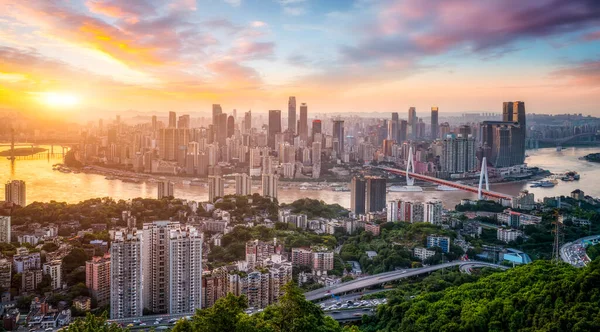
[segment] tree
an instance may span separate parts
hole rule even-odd
[[[76,319],[73,323],[66,327],[61,330],[67,332],[118,332],[127,331],[116,324],[107,322],[106,313],[101,316],[95,316],[89,313],[88,313],[85,318],[80,318]]]
[[[62,262],[62,268],[64,273],[68,275],[69,274],[78,267],[85,266],[85,262],[88,260],[88,256],[83,249],[79,248],[73,248],[64,258]]]
[[[247,306],[245,296],[236,296],[230,293],[228,293],[225,297],[217,300],[213,306],[205,309],[199,310],[196,313],[192,318],[191,325],[194,331],[202,332],[223,331],[236,331],[238,323],[242,317]],[[174,331],[189,331],[185,329],[190,325],[181,323],[179,330],[174,328]]]

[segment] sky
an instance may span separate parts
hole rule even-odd
[[[431,106],[438,106],[441,112],[501,111],[502,101],[523,100],[530,113],[582,113],[600,116],[600,0],[443,0],[130,0],[0,0],[0,109],[41,114],[59,114],[66,110],[92,114],[104,111],[177,112],[209,112],[213,103],[221,104],[224,110],[264,112],[270,109],[286,110],[288,95],[308,104],[309,112],[406,112],[411,105],[419,112],[428,112]]]

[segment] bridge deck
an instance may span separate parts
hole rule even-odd
[[[408,172],[409,177],[413,177],[413,178],[428,182],[434,183],[447,186],[474,193],[478,193],[479,189],[475,187],[441,179],[416,173]],[[485,196],[500,199],[512,200],[513,197],[509,195],[493,191],[487,190],[482,190],[482,194]],[[379,167],[380,169],[396,174],[403,176],[406,176],[407,171],[388,167]]]

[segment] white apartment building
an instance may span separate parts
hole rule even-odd
[[[110,252],[111,257],[110,270],[110,282],[111,286],[110,293],[110,318],[113,319],[142,316],[143,310],[142,287],[142,234],[135,229],[114,231]]]
[[[274,174],[263,174],[262,177],[262,196],[267,197],[274,199],[277,199],[278,195],[278,176]]]
[[[386,211],[387,213],[387,222],[396,222],[400,219],[398,219],[399,205],[399,201],[397,200],[392,200],[388,202],[388,203]]]
[[[213,203],[216,198],[219,197],[223,197],[224,195],[224,182],[222,177],[220,176],[209,176],[208,180],[209,190],[209,203]]]
[[[513,229],[509,229],[499,228],[497,231],[497,239],[506,243],[510,242],[515,240],[523,235],[523,232],[519,230]]]
[[[235,174],[235,185],[236,195],[241,195],[245,196],[250,195],[252,194],[251,189],[251,178],[248,174],[244,173],[237,173],[239,174]]]
[[[203,239],[202,234],[196,229],[191,227],[176,229],[170,231],[169,258],[169,313],[174,314],[195,312],[196,310],[201,308],[202,298],[202,251]]]
[[[429,201],[424,204],[424,221],[429,223],[438,225],[442,223],[442,211],[443,207],[441,201]]]
[[[425,260],[430,257],[434,256],[436,252],[432,250],[427,249],[422,247],[415,247],[413,250],[414,256],[422,260]]]
[[[51,284],[52,289],[57,290],[55,289],[60,289],[62,285],[62,276],[61,272],[62,262],[61,260],[54,260],[52,261],[44,264],[43,267],[43,273],[49,275],[50,275],[51,279],[52,279]]]

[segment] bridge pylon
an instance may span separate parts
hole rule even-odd
[[[483,195],[482,190],[484,177],[485,177],[485,181],[486,191],[489,191],[489,182],[488,175],[487,162],[486,157],[483,157],[482,161],[478,191],[478,199],[481,200],[483,199]]]
[[[407,186],[413,186],[414,184],[415,179],[410,177],[408,173],[414,173],[414,157],[413,150],[412,146],[410,146],[406,168],[406,182]]]

